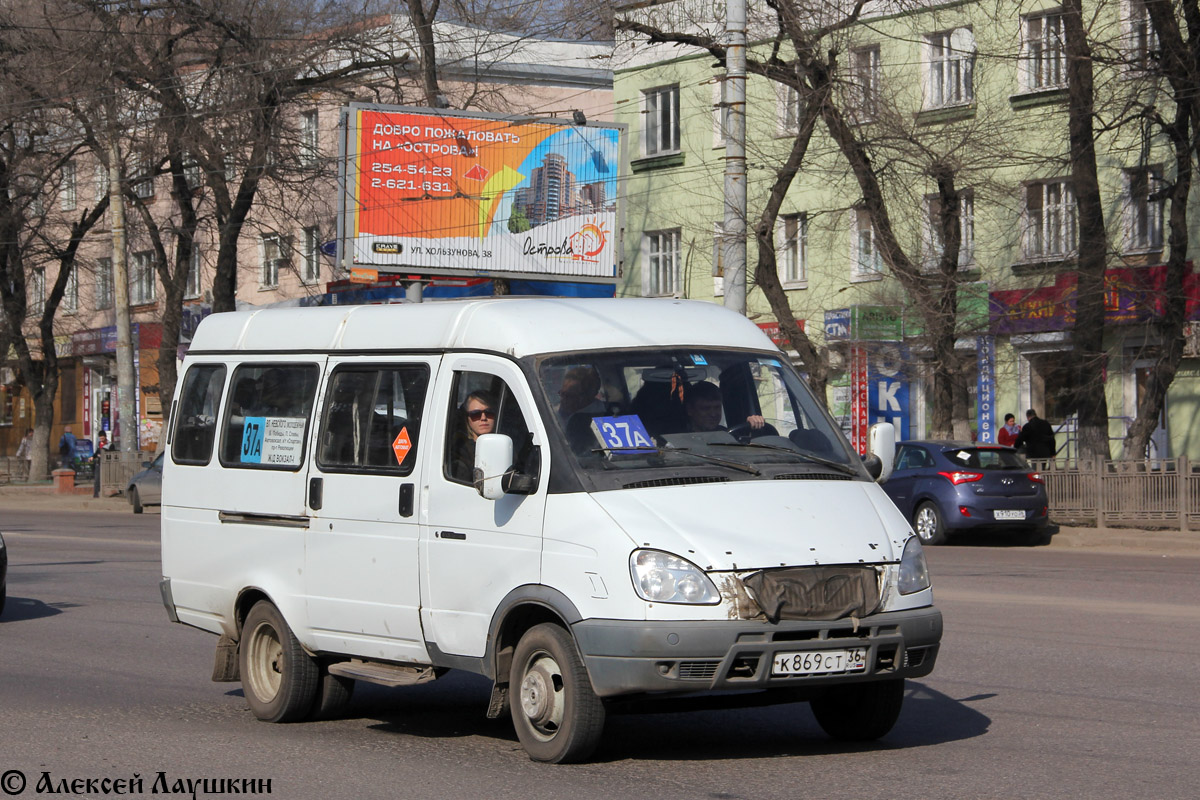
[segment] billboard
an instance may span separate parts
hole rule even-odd
[[[620,161],[621,125],[574,125],[566,121],[506,118],[437,110],[351,104],[343,116],[342,200],[338,246],[344,267],[380,271],[503,277],[567,277],[577,281],[616,281],[618,245],[617,173]]]

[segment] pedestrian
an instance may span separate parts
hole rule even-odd
[[[16,452],[16,457],[18,460],[18,467],[24,472],[18,478],[23,482],[28,482],[31,471],[31,464],[33,452],[33,429],[27,429],[27,432],[20,442]]]
[[[1049,458],[1055,458],[1057,450],[1054,432],[1049,422],[1038,417],[1033,409],[1029,409],[1026,413],[1027,421],[1014,443],[1015,447],[1025,446],[1027,457],[1032,459]]]
[[[66,426],[58,444],[61,464],[62,469],[73,469],[73,464],[75,452],[76,438],[72,432],[71,425]]]
[[[97,499],[100,495],[100,485],[101,487],[100,473],[103,453],[110,449],[106,434],[101,430],[97,440],[97,447],[96,452],[93,458],[93,497]]]
[[[1005,415],[1004,420],[1004,424],[998,433],[998,444],[1005,446],[1015,446],[1015,442],[1022,428],[1016,424],[1014,414],[1010,413]]]

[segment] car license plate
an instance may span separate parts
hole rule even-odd
[[[772,670],[772,675],[814,675],[834,673],[864,671],[866,650],[859,648],[852,649],[820,651],[792,652],[782,652],[774,655]]]
[[[1024,520],[1026,517],[1026,512],[1023,510],[994,510],[994,519],[999,520]]]

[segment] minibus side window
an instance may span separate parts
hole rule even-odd
[[[502,378],[488,373],[474,372],[457,372],[455,378],[455,386],[451,394],[451,404],[443,464],[444,478],[456,483],[471,484],[474,465],[474,437],[484,433],[500,433],[508,436],[513,440],[515,466],[519,472],[533,472],[533,465],[524,463],[533,458],[532,433],[511,390]]]
[[[397,368],[345,368],[335,371],[328,388],[318,442],[317,463],[325,472],[360,472],[409,475],[414,468],[429,374],[427,365],[416,365]]]
[[[302,467],[308,426],[320,369],[314,364],[289,364],[249,364],[240,366],[234,371],[226,409],[221,451],[221,463],[228,467],[298,470]]]
[[[178,464],[207,465],[211,460],[217,429],[217,415],[226,375],[225,365],[198,364],[190,367],[185,376],[178,406],[172,443],[173,461]]]

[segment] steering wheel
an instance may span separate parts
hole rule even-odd
[[[753,439],[764,436],[778,436],[778,430],[767,421],[761,428],[753,428],[748,421],[741,424],[730,428],[728,432],[740,442],[748,442]]]

